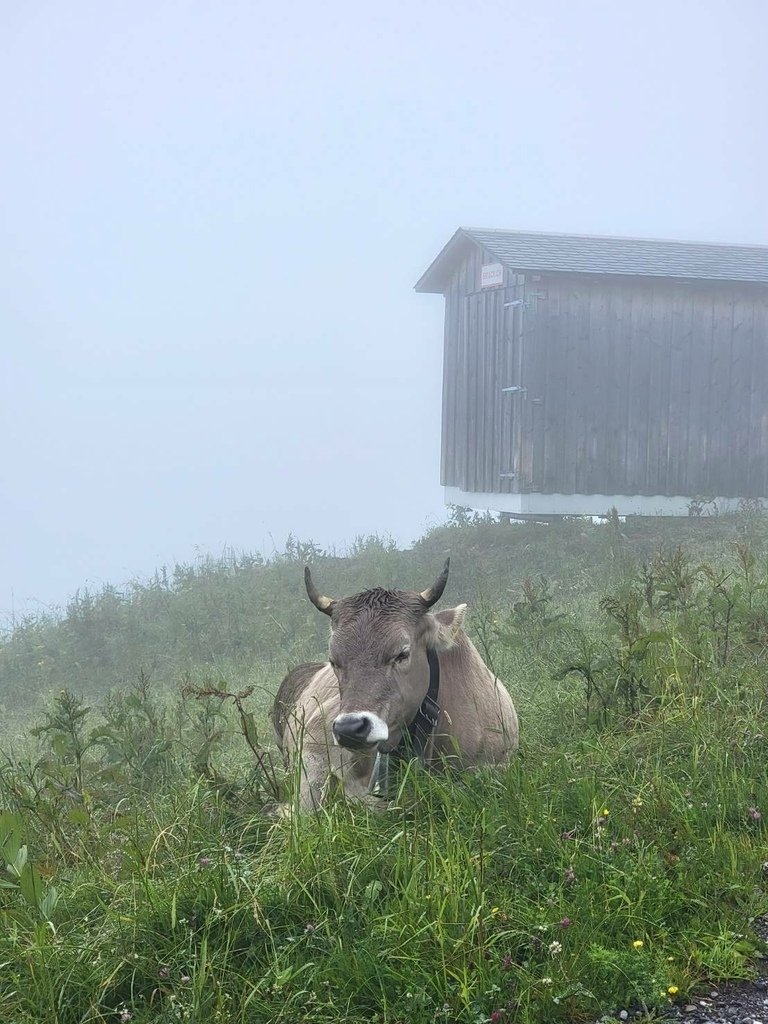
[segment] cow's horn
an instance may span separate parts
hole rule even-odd
[[[309,566],[305,566],[304,574],[307,593],[312,603],[323,613],[330,615],[334,604],[334,600],[326,596],[319,593],[312,580]]]
[[[449,572],[450,558],[447,557],[443,570],[431,587],[419,594],[426,607],[430,607],[438,601],[442,595],[447,582]]]

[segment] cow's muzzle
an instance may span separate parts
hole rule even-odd
[[[369,712],[343,713],[334,720],[332,728],[335,743],[347,749],[370,749],[387,740],[389,733],[388,725],[377,715]]]

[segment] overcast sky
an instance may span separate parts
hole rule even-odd
[[[768,5],[762,0],[647,0],[636,2],[391,0],[387,3],[163,2],[0,1],[0,428],[0,613],[64,601],[76,588],[150,573],[156,565],[230,547],[271,551],[290,532],[336,546],[375,530],[407,543],[445,514],[438,480],[443,299],[414,293],[414,282],[459,225],[768,243]]]

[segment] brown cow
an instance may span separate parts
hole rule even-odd
[[[423,592],[372,589],[338,601],[319,594],[307,566],[304,572],[309,600],[332,619],[328,662],[298,666],[284,678],[275,700],[272,716],[278,743],[289,766],[300,767],[300,807],[305,810],[321,806],[334,779],[350,797],[382,804],[369,796],[377,781],[382,754],[419,758],[428,763],[448,761],[465,767],[504,761],[518,745],[518,718],[508,691],[487,667],[463,629],[466,604],[434,614],[429,609],[440,599],[448,579],[449,560],[433,585]]]

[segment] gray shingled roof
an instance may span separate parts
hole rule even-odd
[[[520,231],[459,228],[416,285],[418,291],[441,292],[445,281],[471,241],[480,246],[509,269],[560,272],[651,276],[768,283],[768,246],[714,244],[638,238],[541,233]]]

